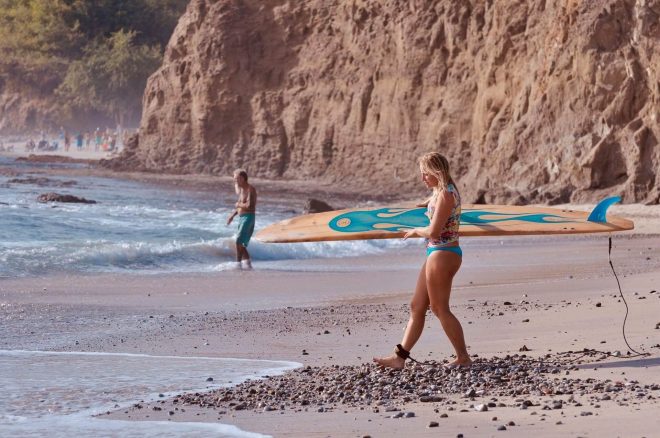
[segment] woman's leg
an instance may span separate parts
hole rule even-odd
[[[461,265],[461,257],[451,252],[445,251],[436,251],[428,257],[426,267],[426,281],[431,310],[437,316],[441,323],[442,327],[454,348],[457,358],[452,364],[455,365],[468,365],[472,362],[467,351],[461,324],[450,310],[449,302],[453,278],[457,272]]]
[[[403,348],[409,351],[412,349],[420,337],[424,327],[426,313],[429,307],[429,298],[426,285],[426,262],[422,267],[419,274],[414,294],[411,300],[410,307],[410,318],[405,330],[401,344]],[[400,369],[404,367],[405,360],[394,354],[384,358],[374,358],[373,361],[382,366]]]

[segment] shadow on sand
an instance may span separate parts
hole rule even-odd
[[[627,359],[623,358],[610,362],[600,363],[582,364],[577,367],[582,369],[593,368],[612,368],[635,367],[653,367],[660,366],[660,357],[655,357],[630,360],[632,359]]]

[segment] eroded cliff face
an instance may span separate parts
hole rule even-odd
[[[46,94],[41,94],[29,92],[22,90],[19,91],[7,90],[0,78],[0,133],[10,135],[18,134],[41,129],[47,126],[51,126],[55,125],[57,109],[50,95],[53,92]]]
[[[305,0],[192,0],[170,42],[162,68],[150,78],[145,94],[139,140],[113,166],[176,172],[228,173],[236,167],[245,167],[251,174],[268,177],[312,178],[388,194],[421,193],[416,156],[435,149],[447,154],[466,201],[496,203],[594,201],[609,194],[622,194],[626,202],[658,202],[660,157],[660,0]]]

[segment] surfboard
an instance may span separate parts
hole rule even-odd
[[[634,223],[628,219],[607,215],[608,207],[621,200],[618,196],[602,200],[591,212],[586,212],[548,207],[492,205],[477,205],[463,204],[459,229],[459,234],[464,237],[479,236],[535,235],[597,233],[602,232],[617,232],[634,229]],[[262,242],[275,243],[330,241],[401,238],[408,229],[429,226],[429,220],[426,209],[407,205],[350,209],[298,216],[268,226],[258,232],[254,238]]]

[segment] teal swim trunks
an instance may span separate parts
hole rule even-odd
[[[238,233],[236,239],[236,243],[245,247],[247,247],[254,231],[255,221],[256,217],[255,213],[245,213],[239,215],[238,229]]]

